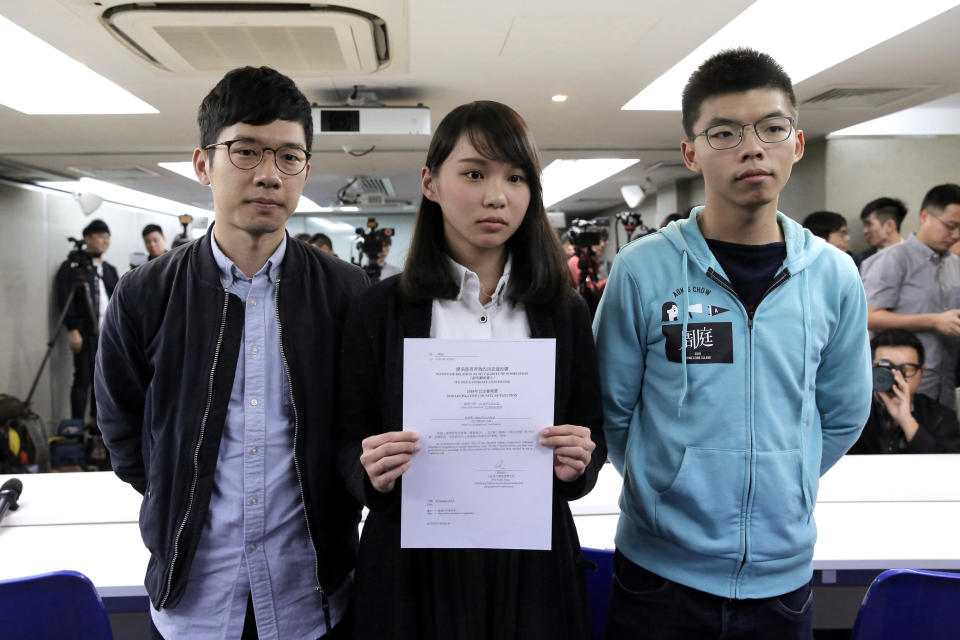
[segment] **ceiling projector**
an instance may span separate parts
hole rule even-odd
[[[314,135],[338,135],[351,134],[384,135],[430,135],[430,108],[421,106],[411,107],[370,106],[316,106],[312,108],[314,131]]]

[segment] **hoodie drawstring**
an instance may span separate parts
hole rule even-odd
[[[682,262],[684,281],[684,306],[682,320],[682,333],[680,338],[681,360],[683,378],[680,396],[677,405],[677,412],[678,418],[681,414],[682,408],[688,389],[688,384],[686,346],[687,331],[690,305],[689,296],[688,263],[688,258],[687,249],[682,250]]]
[[[801,484],[803,503],[806,514],[806,519],[808,523],[813,512],[809,487],[807,463],[805,459],[807,432],[807,425],[809,417],[809,408],[810,368],[809,363],[812,355],[808,352],[811,342],[810,312],[809,308],[810,304],[809,286],[806,269],[800,273],[802,294],[803,346],[802,355],[803,359],[802,370],[802,399],[800,421],[801,479]]]

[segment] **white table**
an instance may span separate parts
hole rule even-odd
[[[893,455],[889,456],[853,456],[845,458],[822,479],[815,514],[819,531],[813,567],[825,570],[878,570],[900,567],[960,570],[960,455]],[[141,542],[138,524],[140,495],[109,472],[19,475],[24,487],[18,512],[9,512],[0,525],[0,579],[70,568],[88,575],[104,598],[144,595],[143,581],[148,555]],[[570,504],[583,546],[613,549],[621,479],[611,465],[605,465],[594,492]],[[12,476],[0,476],[0,484]]]

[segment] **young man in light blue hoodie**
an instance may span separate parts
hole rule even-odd
[[[626,246],[615,261],[594,325],[603,386],[605,423],[610,459],[623,478],[610,626],[610,638],[810,638],[812,634],[812,561],[816,530],[812,515],[820,476],[855,442],[871,408],[871,379],[865,296],[854,262],[777,210],[779,195],[805,148],[790,78],[771,57],[741,48],[713,56],[692,75],[683,93],[683,157],[687,167],[703,175],[707,203],[682,220]]]

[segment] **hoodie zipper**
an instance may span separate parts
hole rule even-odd
[[[331,628],[331,617],[328,597],[323,587],[320,583],[318,555],[314,544],[305,502],[301,470],[299,461],[297,457],[297,445],[299,429],[299,419],[293,392],[291,376],[283,342],[283,333],[279,310],[279,300],[280,278],[275,281],[275,296],[274,303],[281,357],[287,381],[289,397],[294,417],[294,437],[293,441],[294,457],[294,464],[301,493],[301,500],[303,507],[303,513],[311,546],[314,554],[315,568],[315,576],[317,583],[315,588],[320,594],[327,634]]]
[[[731,294],[739,303],[746,313],[748,318],[749,363],[750,381],[751,388],[748,394],[749,400],[749,451],[750,455],[748,480],[746,514],[750,513],[754,496],[754,482],[753,471],[755,460],[754,425],[753,386],[755,380],[754,363],[753,321],[756,310],[761,302],[772,292],[792,277],[788,269],[782,270],[773,280],[758,301],[753,311],[747,311],[744,302],[732,285],[710,267],[707,271],[707,276]],[[747,527],[744,522],[742,538],[744,552],[741,557],[736,579],[734,597],[739,597],[739,586],[744,568],[747,562],[748,548]]]
[[[227,289],[223,289],[224,297],[220,326],[213,360],[208,381],[207,399],[200,427],[200,431],[193,457],[193,468],[194,472],[185,513],[174,539],[173,554],[168,569],[165,592],[159,604],[158,610],[164,608],[172,590],[172,582],[179,551],[179,541],[191,514],[199,475],[199,456],[212,403],[214,379],[225,330],[229,300],[229,293]]]

